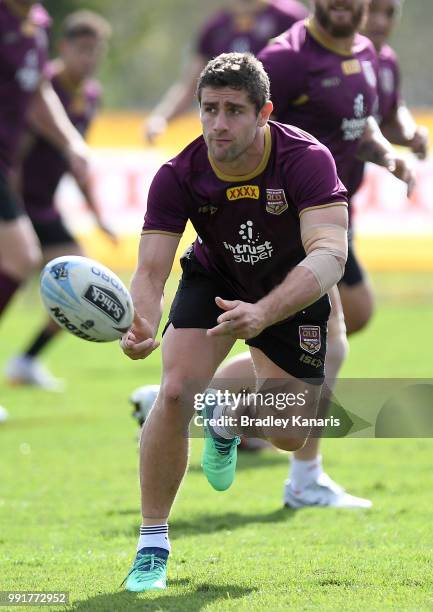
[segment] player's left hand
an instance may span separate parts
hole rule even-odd
[[[410,144],[410,148],[413,153],[421,160],[426,159],[428,153],[429,139],[429,133],[427,128],[423,126],[418,126],[416,130],[415,134]]]
[[[254,337],[261,333],[266,326],[264,313],[258,304],[247,303],[239,300],[231,301],[216,297],[215,300],[217,306],[226,311],[217,318],[218,325],[208,330],[206,335],[213,336],[228,335],[240,339],[249,339]]]
[[[386,162],[386,166],[389,171],[397,178],[401,180],[407,184],[407,192],[409,198],[415,186],[415,181],[416,183],[414,168],[405,158],[396,155],[387,157]]]

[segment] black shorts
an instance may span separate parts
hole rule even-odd
[[[48,247],[66,244],[76,244],[76,241],[65,225],[60,217],[56,217],[46,222],[37,222],[32,220],[32,224],[39,239],[42,247]]]
[[[13,221],[21,216],[25,214],[24,210],[18,198],[15,196],[10,187],[6,177],[0,174],[0,221],[7,222]]]
[[[322,384],[324,377],[324,368],[327,339],[327,323],[330,312],[329,298],[326,294],[316,302],[298,313],[288,321],[270,326],[257,336],[246,341],[247,345],[260,349],[272,362],[291,375],[299,379],[306,380],[312,384]],[[215,296],[231,300],[239,299],[230,288],[226,286],[223,280],[207,270],[200,264],[190,250],[181,259],[183,274],[169,314],[169,319],[164,331],[172,324],[174,328],[191,328],[208,329],[216,326],[218,316],[224,312],[215,305]]]
[[[364,273],[363,269],[356,256],[354,248],[353,240],[353,236],[351,230],[349,230],[348,252],[348,256],[343,276],[339,283],[351,287],[363,282],[364,278]]]

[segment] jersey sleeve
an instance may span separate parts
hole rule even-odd
[[[324,208],[338,204],[347,205],[347,191],[343,184],[338,177],[335,162],[329,150],[320,143],[309,145],[301,155],[297,155],[295,161],[290,163],[290,178],[288,186],[288,191],[299,213],[316,208]]]
[[[170,164],[165,164],[154,177],[149,191],[142,233],[166,233],[176,235],[182,235],[188,218],[186,203],[186,198],[184,194],[173,169]]]
[[[286,109],[307,93],[306,88],[306,61],[301,54],[292,49],[286,40],[282,36],[281,39],[276,39],[261,51],[258,57],[262,63],[270,79],[271,97],[274,107],[273,115],[277,121],[282,120]]]

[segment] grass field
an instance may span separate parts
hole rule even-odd
[[[433,483],[433,440],[325,440],[323,452],[327,471],[356,494],[374,499],[372,511],[310,509],[293,512],[281,508],[282,483],[287,473],[287,456],[269,451],[258,456],[241,456],[235,485],[226,494],[213,492],[199,470],[201,441],[193,441],[190,467],[171,519],[172,553],[169,564],[170,589],[160,594],[132,595],[118,588],[133,558],[139,522],[136,427],[129,415],[128,394],[135,386],[159,380],[159,352],[146,362],[132,363],[121,355],[117,345],[95,346],[65,335],[47,352],[46,361],[56,374],[68,380],[68,392],[59,396],[36,390],[10,389],[0,383],[0,401],[10,412],[11,420],[0,428],[0,590],[70,590],[72,610],[183,610],[187,611],[210,610],[433,610],[433,556],[431,506]],[[343,374],[354,377],[431,377],[433,347],[429,339],[433,322],[433,287],[425,276],[375,275],[379,299],[378,313],[371,327],[351,343],[351,352]],[[10,311],[1,328],[0,365],[34,332],[42,318],[35,307],[36,291],[29,288]]]

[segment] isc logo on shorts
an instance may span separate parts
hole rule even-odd
[[[253,199],[258,200],[260,196],[260,188],[255,185],[245,185],[243,186],[228,188],[226,192],[227,197],[229,201],[235,201],[241,199]]]

